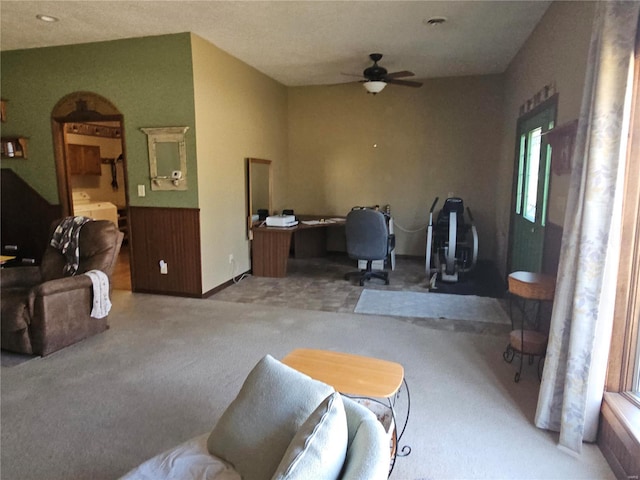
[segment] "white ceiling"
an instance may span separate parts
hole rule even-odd
[[[272,78],[288,86],[342,83],[355,80],[343,73],[359,74],[371,63],[367,54],[377,51],[385,56],[379,64],[389,71],[410,70],[416,74],[415,79],[438,77],[500,73],[504,71],[549,6],[550,1],[319,1],[216,1],[126,0],[44,1],[0,0],[0,47],[2,51],[81,43],[182,32],[193,32]],[[436,27],[426,27],[424,20],[440,16],[448,18],[446,23]],[[59,17],[59,22],[46,23],[36,19],[36,13]]]

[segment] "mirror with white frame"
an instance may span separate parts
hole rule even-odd
[[[179,127],[140,128],[147,136],[148,142],[149,162],[151,185],[151,190],[187,190],[187,172],[186,151],[185,134],[189,127]]]

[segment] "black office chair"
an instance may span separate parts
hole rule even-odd
[[[388,271],[380,270],[373,271],[372,266],[373,261],[385,260],[395,245],[395,236],[389,233],[387,219],[382,212],[368,208],[355,207],[348,214],[346,220],[346,240],[348,256],[353,259],[366,261],[366,269],[346,274],[344,279],[349,280],[353,277],[358,278],[360,286],[372,278],[384,279],[386,285],[390,284]]]

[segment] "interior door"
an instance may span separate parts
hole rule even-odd
[[[514,198],[511,223],[510,271],[522,271],[541,272],[545,233],[547,217],[551,154],[551,148],[547,142],[545,133],[553,127],[555,116],[555,101],[544,108],[538,109],[528,116],[523,117],[518,123],[516,167],[516,174],[514,178]]]

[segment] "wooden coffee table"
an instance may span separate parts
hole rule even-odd
[[[400,364],[374,358],[325,350],[305,349],[296,349],[288,354],[281,362],[316,379],[333,386],[336,391],[344,394],[371,397],[388,398],[397,393],[404,379],[404,369]]]
[[[283,363],[311,377],[334,387],[336,391],[349,396],[386,399],[391,412],[393,425],[391,452],[391,474],[397,454],[397,445],[401,438],[407,425],[410,411],[410,396],[402,365],[394,362],[359,355],[323,350],[302,348],[294,350],[282,359]],[[406,416],[402,429],[398,435],[395,410],[395,401],[403,384],[407,394],[407,409]],[[404,446],[400,456],[407,456],[411,451],[410,447]]]

